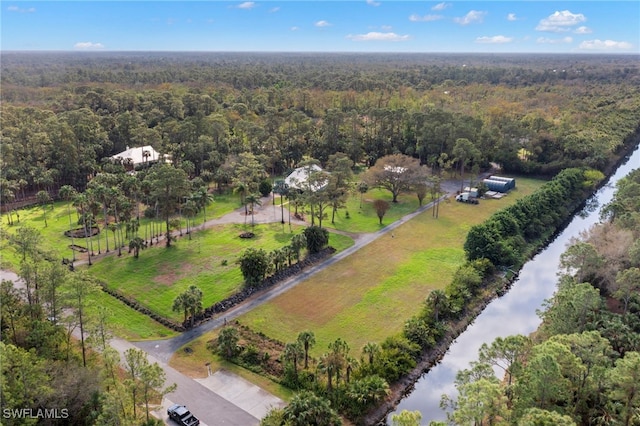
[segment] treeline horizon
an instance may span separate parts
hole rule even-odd
[[[338,76],[342,68],[353,73],[362,73],[366,76],[378,75],[384,79],[389,88],[397,88],[399,84],[438,84],[448,80],[465,80],[472,82],[497,84],[502,83],[517,86],[567,79],[602,80],[604,70],[609,81],[629,78],[640,79],[637,54],[598,54],[494,53],[394,53],[306,52],[178,52],[174,51],[54,52],[5,51],[0,53],[2,60],[2,83],[33,86],[74,82],[103,82],[139,84],[159,84],[169,82],[202,83],[225,82],[237,88],[267,87],[276,84],[293,84],[299,87],[347,90],[359,90],[357,85],[328,86],[323,80],[312,78],[299,79],[295,76],[315,77],[318,69]],[[226,68],[236,70],[246,68],[262,71],[262,79],[252,81],[233,79],[221,70]],[[197,70],[197,74],[172,73],[173,80],[167,79],[168,75],[160,71],[176,66],[184,69]],[[30,76],[39,76],[45,80],[26,79]],[[71,75],[79,67],[85,71]],[[18,70],[22,77],[13,74],[14,69]],[[429,68],[428,74],[421,68]]]
[[[399,153],[413,157],[437,171],[459,168],[460,160],[452,150],[458,139],[468,139],[480,154],[469,162],[481,169],[498,162],[506,172],[552,176],[564,168],[584,166],[604,170],[640,124],[640,65],[632,55],[555,55],[269,54],[63,53],[2,53],[1,178],[15,195],[71,184],[81,191],[91,177],[103,169],[107,158],[129,147],[151,145],[160,153],[171,155],[176,166],[184,169],[190,178],[200,177],[223,188],[230,183],[230,171],[238,155],[247,151],[257,157],[270,176],[282,176],[310,157],[325,165],[330,155],[345,152],[356,167],[371,167],[379,158]]]

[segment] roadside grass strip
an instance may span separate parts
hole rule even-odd
[[[125,304],[106,293],[100,291],[90,296],[91,307],[101,306],[105,308],[108,314],[109,327],[113,333],[119,337],[132,341],[141,340],[153,340],[169,338],[177,336],[179,333],[167,328],[145,315],[131,308]]]

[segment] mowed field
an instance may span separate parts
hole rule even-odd
[[[167,318],[180,322],[184,319],[183,313],[172,310],[173,300],[193,284],[203,291],[203,307],[208,307],[239,291],[244,283],[237,259],[248,248],[263,249],[268,252],[283,247],[289,243],[293,235],[302,232],[302,227],[294,226],[291,233],[288,228],[283,232],[280,224],[257,224],[253,229],[255,237],[251,239],[238,238],[242,232],[252,230],[250,226],[238,224],[217,225],[211,228],[194,233],[191,240],[184,236],[167,249],[163,241],[140,252],[140,256],[137,260],[131,255],[124,257],[111,256],[104,259],[90,267],[91,274],[107,283],[109,287],[116,289],[155,312]],[[345,236],[332,234],[331,242],[341,249],[352,245],[352,240]]]
[[[518,188],[502,200],[484,200],[478,205],[469,205],[453,201],[441,204],[438,219],[434,218],[429,210],[363,248],[342,261],[324,270],[285,294],[239,318],[240,322],[284,342],[293,342],[300,331],[310,330],[315,333],[317,343],[312,351],[316,357],[324,353],[331,342],[340,337],[350,345],[353,355],[357,356],[366,342],[380,342],[390,335],[400,332],[405,321],[420,310],[423,301],[433,289],[442,289],[450,282],[455,271],[464,261],[463,245],[469,228],[483,221],[494,212],[511,204],[519,198],[531,193],[545,182],[531,179],[517,179]]]

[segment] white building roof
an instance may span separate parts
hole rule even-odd
[[[313,164],[314,165],[300,167],[295,169],[291,174],[285,178],[285,184],[290,188],[301,190],[305,190],[309,188],[308,187],[307,182],[311,174],[322,171],[322,169],[320,166]],[[317,184],[310,188],[312,191],[316,191],[325,187],[329,183],[325,181],[325,182],[321,184]]]
[[[146,146],[130,148],[129,147],[124,151],[111,157],[112,159],[125,161],[127,159],[131,159],[133,166],[143,164],[147,162],[156,162],[160,160],[161,154],[156,151],[152,146],[146,144]],[[149,154],[145,157],[145,152]]]

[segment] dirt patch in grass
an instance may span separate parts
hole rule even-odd
[[[195,267],[189,263],[182,263],[179,269],[171,269],[172,265],[163,265],[160,269],[160,273],[154,277],[153,281],[158,284],[171,285],[179,279],[190,274]]]
[[[173,273],[160,275],[155,277],[154,280],[155,283],[163,284],[169,286],[175,282],[177,278],[177,274]]]

